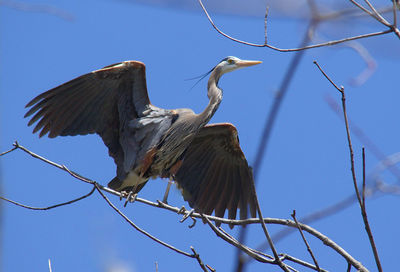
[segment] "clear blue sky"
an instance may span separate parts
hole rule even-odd
[[[149,95],[153,104],[166,108],[190,107],[197,113],[207,105],[206,80],[190,90],[194,82],[184,80],[205,73],[224,57],[232,55],[245,59],[263,60],[263,64],[226,75],[219,81],[225,98],[211,122],[231,122],[238,128],[241,145],[249,163],[253,163],[266,115],[293,54],[243,46],[223,38],[214,31],[203,14],[195,10],[190,11],[142,5],[127,1],[44,1],[40,4],[52,5],[73,16],[72,22],[47,13],[22,11],[0,5],[0,76],[0,151],[8,150],[16,139],[27,148],[105,185],[115,174],[115,166],[100,138],[96,135],[50,139],[33,135],[24,118],[25,104],[36,95],[80,75],[113,63],[125,60],[140,60],[146,64]],[[299,218],[341,200],[354,192],[351,177],[346,137],[343,123],[329,107],[323,98],[329,94],[340,103],[339,95],[320,74],[312,62],[316,58],[338,84],[346,87],[349,116],[387,156],[400,150],[398,69],[400,41],[393,36],[371,38],[366,44],[378,65],[376,72],[360,87],[352,87],[348,82],[365,68],[363,61],[354,51],[344,46],[307,51],[280,111],[260,174],[257,189],[264,215],[268,217],[289,218],[294,208]],[[51,259],[54,271],[156,271],[155,261],[160,271],[201,271],[196,261],[177,254],[155,243],[130,227],[97,194],[78,203],[48,211],[31,211],[2,202],[1,271],[48,271],[47,260]],[[72,199],[90,191],[90,186],[75,180],[65,173],[36,160],[19,151],[1,158],[2,194],[11,199],[35,206],[47,206]],[[205,262],[220,271],[232,271],[236,250],[215,236],[211,230],[199,221],[194,229],[188,229],[189,221],[178,223],[181,217],[166,211],[135,203],[124,209],[116,197],[109,197],[138,225],[159,238],[187,252],[193,245]],[[368,200],[367,210],[385,271],[393,271],[398,267],[399,223],[398,208],[400,200],[398,196],[386,195]],[[376,270],[358,206],[354,205],[335,216],[310,224],[335,241],[372,271]],[[263,43],[263,10],[251,17],[215,14],[214,20],[228,32],[246,40]],[[296,47],[304,31],[306,22],[284,19],[272,15],[269,24],[269,42],[280,47]],[[307,236],[321,266],[332,271],[345,271],[346,263],[320,242]],[[338,37],[342,34],[380,30],[379,25],[368,22],[362,25],[339,23],[323,26],[324,30],[339,26],[335,31],[319,33],[318,39]],[[294,234],[276,245],[278,250],[312,262],[298,234]],[[162,198],[166,182],[158,179],[150,181],[139,196],[154,201]],[[260,226],[249,227],[248,245],[255,247],[264,239]],[[360,158],[362,143],[353,135],[357,174],[361,182]],[[170,204],[187,207],[178,190],[173,190],[169,200]],[[371,172],[378,161],[367,148],[367,174]],[[247,271],[278,270],[253,262]],[[388,183],[399,184],[393,176],[385,172],[381,177]],[[276,226],[269,226],[272,234],[279,230]],[[231,232],[236,235],[238,227]],[[126,270],[115,270],[119,266]]]

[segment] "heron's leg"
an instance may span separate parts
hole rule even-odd
[[[172,180],[169,180],[167,186],[162,202],[166,204],[168,204],[167,199],[169,194],[170,188],[173,182]]]

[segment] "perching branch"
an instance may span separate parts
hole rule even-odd
[[[108,199],[102,191],[102,189],[96,182],[94,185],[99,194],[101,195],[111,208],[112,208],[126,221],[134,228],[138,231],[151,239],[156,242],[178,253],[188,257],[194,258],[196,257],[192,254],[188,253],[178,249],[171,245],[159,239],[140,228],[123,213]]]
[[[91,183],[99,193],[114,210],[127,221],[130,225],[143,234],[160,244],[176,252],[189,257],[197,259],[195,255],[180,250],[160,240],[141,229],[121,212],[118,208],[116,208],[104,194],[103,191],[113,194],[119,197],[123,197],[120,193],[106,187],[102,186],[96,182],[82,176],[70,170],[66,167],[56,163],[36,154],[15,142],[14,147],[16,147],[14,150],[20,149],[33,157],[60,169],[70,174],[73,173],[73,177],[86,183]],[[311,227],[291,220],[271,218],[263,218],[263,222],[267,224],[276,224],[296,228],[300,227],[304,231],[320,240],[327,246],[331,248],[345,259],[349,263],[357,269],[361,271],[368,271],[364,266],[333,241],[326,236]],[[156,203],[145,199],[137,198],[136,201],[155,207],[168,210],[178,214],[186,214],[191,213],[190,218],[203,218],[208,224],[212,221],[217,221],[223,224],[234,225],[260,224],[261,220],[258,218],[254,218],[243,220],[233,220],[211,216],[204,215],[187,210],[183,208],[174,207],[170,205],[160,202]],[[214,224],[209,224],[212,229],[225,240],[235,243],[235,246],[243,248],[243,250],[254,258],[262,262],[278,264],[274,258],[256,250],[239,243],[233,237],[217,228]],[[306,264],[308,268],[314,266],[305,262],[299,262]],[[294,271],[294,269],[285,264],[284,266],[288,269]],[[279,257],[281,263],[285,258]],[[286,256],[284,253],[279,256]],[[20,205],[23,207],[27,205]]]

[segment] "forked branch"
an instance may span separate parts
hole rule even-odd
[[[396,21],[391,25],[375,10],[377,12],[371,12],[366,9],[354,1],[350,0],[354,4],[365,12],[370,16],[376,19],[389,29],[385,30],[358,35],[336,40],[333,40],[326,42],[309,45],[297,48],[280,48],[267,43],[266,35],[267,31],[265,21],[264,42],[263,44],[249,42],[247,41],[241,40],[230,35],[221,30],[214,22],[203,3],[202,0],[198,0],[201,7],[208,20],[214,29],[221,35],[235,42],[249,46],[256,47],[264,47],[269,48],[276,51],[283,52],[291,52],[304,50],[334,45],[350,41],[372,37],[386,34],[393,33],[400,38],[400,32],[396,25]],[[329,16],[325,16],[317,14],[317,17],[310,19],[316,23],[317,23],[324,18],[329,18]],[[264,20],[266,21],[266,16]]]
[[[345,123],[346,133],[348,143],[350,158],[351,170],[353,183],[359,205],[360,205],[361,212],[364,224],[371,246],[374,256],[378,271],[382,272],[382,268],[372,232],[368,220],[365,205],[365,159],[364,148],[363,151],[363,198],[361,198],[359,190],[355,171],[354,160],[354,153],[351,138],[348,117],[347,118],[346,99],[345,92],[343,86],[339,87],[334,83],[332,79],[328,76],[316,61],[313,62],[318,68],[327,80],[338,90],[341,95],[343,114]]]
[[[214,232],[222,238],[232,244],[243,249],[244,252],[261,262],[270,263],[278,265],[285,271],[291,270],[296,271],[282,261],[287,260],[294,261],[299,264],[313,269],[319,271],[317,266],[308,263],[297,259],[286,254],[278,254],[279,258],[278,263],[274,257],[265,254],[242,244],[238,243],[236,239],[211,223],[211,221],[217,221],[223,224],[234,225],[260,224],[261,221],[267,224],[276,224],[296,228],[300,227],[302,231],[306,232],[320,240],[326,245],[331,248],[344,258],[347,262],[360,271],[368,271],[361,263],[356,260],[342,248],[326,236],[309,226],[291,220],[271,218],[254,218],[243,220],[233,220],[211,216],[204,215],[187,210],[183,208],[174,207],[164,203],[158,202],[154,202],[137,197],[136,201],[151,206],[168,210],[178,214],[182,214],[187,217],[204,219],[210,226]],[[111,207],[133,227],[140,232],[158,243],[178,253],[191,258],[195,258],[199,263],[199,258],[198,254],[192,254],[178,249],[164,242],[141,229],[117,208],[111,202],[105,195],[103,191],[113,194],[119,197],[124,197],[120,193],[103,186],[70,170],[66,167],[56,163],[36,154],[15,142],[13,150],[7,153],[20,149],[33,157],[38,159],[62,170],[73,176],[75,178],[86,183],[89,183],[94,186],[90,193],[79,199],[82,199],[92,194],[95,188],[99,193]],[[33,208],[19,203],[10,202],[25,208]],[[54,206],[67,205],[65,202]],[[73,203],[79,200],[73,200],[67,203]],[[205,266],[212,271],[209,265]]]

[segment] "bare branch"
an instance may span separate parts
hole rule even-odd
[[[109,205],[112,208],[134,228],[138,231],[151,239],[156,242],[180,254],[184,255],[188,257],[195,258],[195,256],[191,254],[184,251],[178,249],[173,246],[168,244],[169,243],[164,242],[140,228],[123,213],[106,197],[102,191],[102,187],[95,183],[94,185],[96,189]]]
[[[295,263],[299,264],[303,266],[314,270],[323,272],[327,272],[327,270],[319,268],[316,267],[316,266],[304,261],[294,257],[287,254],[282,254],[282,259],[285,260],[291,261]]]
[[[315,265],[317,271],[321,271],[317,261],[306,239],[302,231],[301,227],[300,227],[296,218],[296,212],[294,209],[293,212],[291,215],[296,224],[298,229],[300,233],[304,243],[305,243],[307,250],[312,258]]]
[[[258,180],[258,173],[261,168],[262,163],[264,159],[271,134],[280,109],[282,105],[283,101],[287,94],[291,83],[297,70],[297,68],[301,60],[304,55],[305,51],[297,51],[293,57],[290,62],[283,78],[280,84],[279,89],[275,96],[272,107],[270,109],[267,115],[268,116],[264,124],[262,133],[259,141],[255,158],[253,164],[253,169],[255,184]],[[309,29],[313,27],[311,23],[303,35],[303,37],[300,46],[304,46],[308,44],[310,40],[310,36],[308,35]],[[236,271],[241,271],[242,269],[244,259],[240,257],[240,251],[237,251],[236,266]],[[246,236],[247,228],[240,229],[239,238],[239,242],[244,243]]]
[[[33,157],[38,159],[44,161],[44,162],[56,167],[67,172],[72,176],[78,179],[87,183],[94,184],[95,182],[80,175],[76,173],[69,170],[66,166],[58,164],[47,159],[41,156],[40,156],[33,152],[20,145],[19,144],[16,140],[14,144],[14,148],[15,147],[22,150],[27,153]]]
[[[267,6],[266,9],[266,11],[264,19],[264,33],[265,39],[264,44],[267,44],[267,21],[269,9],[269,6]]]
[[[389,22],[380,15],[380,14],[368,0],[364,0],[370,8],[375,16],[380,20],[378,21],[385,25],[389,27],[391,26]]]
[[[242,244],[238,241],[232,237],[227,235],[218,228],[210,221],[209,217],[204,215],[203,218],[210,227],[215,233],[216,235],[235,247],[239,248],[244,252],[256,260],[260,262],[265,263],[275,264],[275,262],[273,258],[266,258],[263,256],[261,256],[252,249]]]
[[[245,246],[229,235],[223,232],[210,222],[211,220],[220,222],[224,224],[233,225],[239,225],[258,224],[262,221],[268,224],[276,224],[296,228],[300,226],[302,230],[322,241],[326,246],[330,247],[360,271],[368,271],[361,263],[356,260],[342,248],[326,236],[307,225],[300,223],[297,224],[293,221],[284,219],[270,218],[264,218],[261,220],[258,218],[254,218],[243,220],[233,220],[212,216],[208,216],[193,212],[189,217],[196,218],[201,218],[205,220],[216,234],[236,247],[242,248],[245,253],[261,262],[278,264],[275,259],[258,251]],[[96,182],[89,180],[91,179],[81,178],[80,174],[75,174],[73,177],[85,182],[88,180],[92,182],[96,189],[113,209],[118,213],[133,227],[153,240],[183,255],[193,258],[196,256],[180,250],[160,240],[141,229],[128,218],[117,208],[109,200],[103,193],[103,191],[113,194],[119,197],[124,197],[119,193],[107,187],[102,186]],[[181,208],[171,206],[160,201],[158,203],[143,199],[137,197],[136,201],[155,207],[162,208],[180,214],[187,214],[192,212]],[[69,173],[73,171],[68,172],[66,167],[60,165],[38,155],[19,145],[17,145],[19,149],[21,149],[28,154],[49,164]],[[286,265],[287,269],[293,270],[291,267]]]
[[[9,150],[8,150],[4,152],[0,153],[0,156],[2,156],[12,152],[18,148],[19,147],[14,146],[14,147]]]
[[[95,188],[91,188],[93,189],[88,193],[78,198],[65,202],[50,206],[46,207],[34,207],[22,204],[12,200],[8,199],[4,197],[0,196],[0,200],[1,199],[8,202],[18,206],[21,207],[32,210],[48,210],[62,206],[71,204],[75,202],[79,201],[88,197],[93,194],[93,193],[95,190]]]
[[[252,195],[253,199],[255,200],[257,212],[258,213],[261,225],[267,240],[273,253],[274,257],[274,261],[283,271],[287,271],[288,272],[289,270],[279,257],[272,240],[270,236],[264,221],[261,209],[259,203],[255,187],[255,183],[253,181],[251,185]]]
[[[362,180],[362,204],[365,208],[365,198],[366,176],[366,171],[365,154],[365,149],[366,148],[362,147],[362,175],[363,173]]]
[[[382,161],[383,167],[384,165],[400,182],[400,170],[392,161],[392,160],[387,158],[387,157],[380,149],[364,132],[356,123],[349,118],[349,122],[351,131],[358,139],[361,143],[367,147],[368,151],[374,155],[378,160]],[[325,100],[333,111],[337,114],[337,116],[343,118],[340,112],[341,110],[338,104],[330,95],[325,96]]]
[[[356,194],[360,207],[364,224],[373,252],[378,271],[382,272],[382,269],[379,258],[377,250],[372,233],[367,217],[365,206],[360,196],[355,172],[354,161],[354,154],[351,139],[348,118],[347,119],[346,101],[344,87],[342,86],[339,88],[322,69],[316,61],[313,62],[318,68],[321,72],[328,80],[341,94],[342,106],[345,124],[350,157],[351,170],[353,182],[354,187]]]
[[[291,52],[304,50],[321,47],[328,46],[336,45],[337,44],[354,40],[366,38],[385,34],[395,32],[397,28],[393,28],[391,27],[387,30],[354,36],[336,40],[334,40],[322,43],[306,46],[298,48],[291,48],[285,49],[276,47],[265,43],[261,44],[253,43],[244,41],[233,37],[227,34],[221,30],[216,26],[201,0],[198,0],[203,10],[209,21],[213,27],[218,33],[227,38],[235,42],[250,46],[257,47],[265,47],[281,52]]]
[[[391,26],[396,35],[400,38],[400,31],[397,26],[397,10],[399,7],[399,1],[397,0],[392,0],[393,4],[393,25]]]
[[[204,272],[208,272],[207,268],[201,259],[199,255],[191,245],[190,249],[192,250],[194,258],[197,260],[201,268]]]

